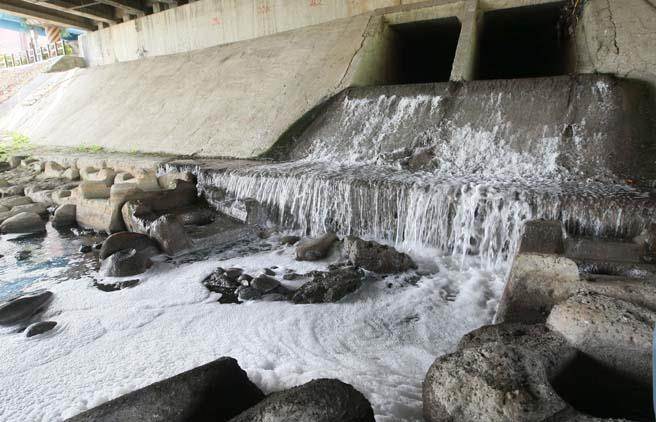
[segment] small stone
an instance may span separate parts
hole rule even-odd
[[[295,244],[300,240],[300,236],[288,235],[287,235],[280,238],[280,243],[284,245],[290,245],[290,246]]]
[[[237,281],[243,272],[244,271],[240,268],[232,267],[234,268],[229,268],[225,271],[224,275],[230,280],[235,281]]]
[[[139,284],[140,279],[133,279],[114,283],[108,283],[110,284],[94,282],[94,286],[100,290],[106,292],[111,292],[133,287]]]
[[[38,322],[29,326],[26,330],[26,337],[30,337],[44,333],[53,329],[58,323],[54,321],[41,321],[43,322]]]
[[[307,239],[299,243],[296,247],[296,260],[305,260],[310,261],[319,260],[327,256],[333,243],[337,241],[338,239],[335,233],[328,233],[318,238],[312,239]]]
[[[23,261],[28,259],[31,255],[31,251],[29,250],[20,250],[22,251],[18,251],[15,255],[16,260],[19,261]]]
[[[263,294],[257,289],[252,287],[246,286],[240,286],[236,291],[239,299],[243,301],[256,300],[260,298]]]
[[[116,252],[104,260],[101,265],[100,273],[105,276],[114,277],[124,277],[137,275],[146,271],[152,264],[152,262],[149,257],[134,249],[129,249]]]
[[[269,268],[265,268],[263,271],[264,274],[270,276],[275,276],[276,274],[276,272]]]
[[[263,293],[267,293],[280,286],[280,282],[274,278],[263,274],[253,279],[250,284],[252,287],[258,290]]]
[[[402,272],[411,269],[416,268],[416,264],[407,254],[399,252],[392,247],[371,241],[366,241],[356,237],[349,236],[344,239],[344,243],[343,247],[344,253],[350,262],[357,266],[373,272],[385,274]]]
[[[86,253],[84,254],[91,252],[93,249],[91,245],[83,245],[79,248],[79,252],[82,253]]]

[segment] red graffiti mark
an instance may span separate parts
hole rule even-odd
[[[271,8],[268,4],[264,4],[257,7],[257,13],[260,14],[267,14],[271,12]]]
[[[310,0],[309,2],[309,6],[312,7],[320,6],[322,4],[322,0]]]
[[[211,19],[210,22],[212,25],[221,25],[223,23],[221,18],[217,17],[215,17]]]

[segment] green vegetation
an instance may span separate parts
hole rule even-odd
[[[29,138],[26,136],[17,132],[10,132],[10,138],[12,139],[0,142],[0,161],[5,161],[12,155],[28,151],[31,147]]]
[[[76,147],[75,150],[79,152],[88,153],[99,153],[104,152],[104,148],[99,145],[94,144],[90,145],[81,145]]]

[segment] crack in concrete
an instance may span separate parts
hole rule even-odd
[[[362,49],[367,38],[372,18],[372,16],[370,16],[368,21],[365,27],[364,33],[362,35],[360,46],[356,50],[350,60],[343,74],[338,83],[337,88],[341,87],[352,66],[353,62],[355,58]]]
[[[610,0],[607,0],[609,17],[610,22],[613,27],[613,42],[615,50],[615,54],[618,55],[620,51],[617,39],[617,26],[614,20],[614,18],[611,5]]]

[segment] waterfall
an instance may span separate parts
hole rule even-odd
[[[515,252],[524,222],[536,218],[558,219],[564,222],[569,232],[589,236],[627,237],[637,235],[653,216],[653,202],[650,195],[622,182],[595,147],[605,143],[604,127],[592,132],[585,119],[536,123],[522,128],[501,111],[508,101],[516,101],[509,92],[492,93],[474,101],[487,111],[477,120],[458,124],[461,105],[454,110],[454,101],[434,86],[384,87],[352,89],[334,99],[328,109],[303,132],[290,153],[292,161],[209,169],[193,168],[198,178],[199,190],[218,207],[252,198],[275,212],[274,223],[301,230],[310,236],[330,231],[390,242],[406,250],[429,247],[454,256],[478,255],[489,265],[501,265]],[[598,81],[591,89],[600,89]]]

